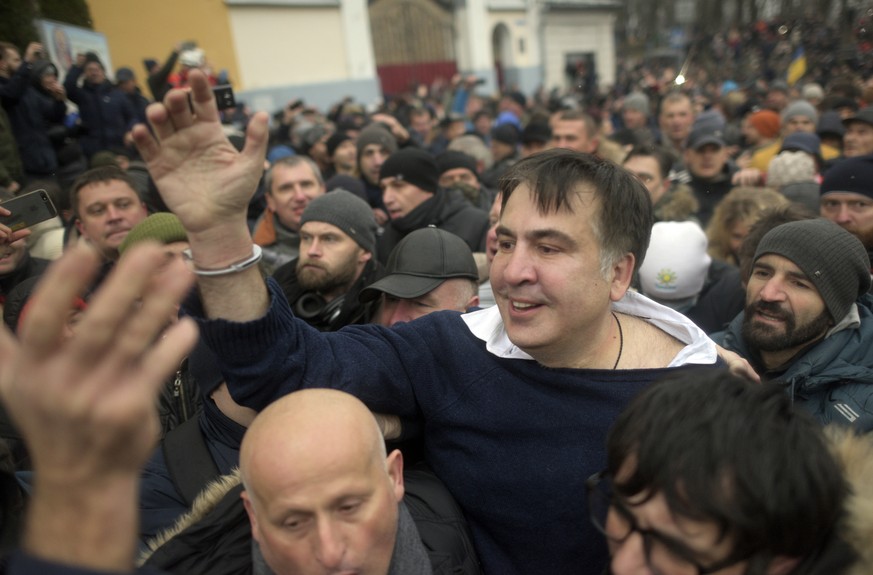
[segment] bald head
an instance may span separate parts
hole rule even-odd
[[[246,490],[243,497],[252,526],[253,537],[259,544],[265,559],[275,573],[317,573],[326,570],[357,570],[362,573],[384,574],[388,571],[397,529],[398,503],[403,496],[402,457],[398,450],[386,456],[383,438],[375,419],[365,405],[351,395],[335,390],[313,389],[299,391],[284,397],[267,407],[254,421],[244,437],[240,454],[241,472]]]
[[[325,458],[322,454],[330,455],[337,451],[350,452],[358,456],[365,454],[382,464],[386,456],[383,438],[373,415],[361,401],[349,394],[340,391],[327,389],[307,389],[290,394],[271,404],[258,415],[248,430],[242,443],[240,460],[243,479],[247,486],[251,484],[250,471],[265,463],[272,466],[275,461],[273,455],[281,454],[289,459]]]

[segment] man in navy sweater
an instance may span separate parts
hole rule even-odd
[[[497,306],[468,315],[444,311],[388,329],[381,326],[354,326],[324,335],[294,318],[273,281],[264,282],[255,264],[259,255],[245,226],[245,208],[259,178],[267,135],[267,118],[260,113],[250,122],[245,150],[238,154],[223,136],[207,79],[196,71],[191,74],[192,106],[184,91],[170,92],[164,103],[148,109],[155,136],[140,125],[133,135],[165,201],[187,229],[201,300],[188,306],[199,320],[203,337],[219,358],[231,393],[238,403],[258,410],[290,391],[305,387],[336,387],[360,397],[371,410],[420,421],[427,460],[458,501],[468,519],[484,570],[491,573],[600,572],[608,559],[604,542],[587,523],[583,482],[605,463],[604,440],[608,427],[630,398],[659,376],[684,364],[716,364],[716,347],[700,330],[681,316],[626,290],[644,255],[652,223],[651,203],[644,187],[625,171],[591,156],[559,149],[518,162],[503,186],[503,210],[498,231],[499,250],[491,268]]]

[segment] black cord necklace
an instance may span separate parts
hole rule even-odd
[[[623,332],[621,324],[615,312],[613,310],[612,315],[616,322],[618,328],[620,341],[620,345],[618,355],[616,359],[615,363],[612,369],[615,370],[617,367],[622,356],[623,348]]]

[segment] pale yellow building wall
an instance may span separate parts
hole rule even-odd
[[[222,69],[227,69],[236,89],[244,89],[235,52],[235,44],[230,25],[227,6],[223,0],[88,0],[94,29],[106,35],[114,68],[127,66],[134,70],[141,87],[145,88],[143,58],[153,58],[163,62],[177,43],[185,41],[195,41],[205,52],[208,61],[216,74]]]
[[[230,8],[230,25],[234,36],[237,40],[237,53],[245,89],[254,89],[274,86],[307,84],[346,79],[350,73],[346,57],[346,47],[339,7],[291,7],[247,6]]]

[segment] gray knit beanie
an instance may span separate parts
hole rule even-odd
[[[860,240],[840,226],[828,220],[819,218],[788,223],[776,227],[766,234],[760,242],[755,253],[754,261],[769,253],[782,256],[792,261],[809,279],[815,286],[834,322],[838,322],[845,316],[856,299],[868,291],[871,285],[870,263],[866,250]]]
[[[799,116],[805,116],[810,119],[813,124],[817,126],[818,120],[818,113],[813,105],[804,100],[796,100],[792,102],[782,111],[781,116],[782,124],[785,125],[792,117]]]
[[[625,97],[622,106],[623,109],[632,109],[640,112],[648,116],[650,113],[650,102],[648,97],[643,92],[632,92]]]
[[[338,188],[311,201],[301,216],[300,223],[301,227],[308,221],[318,221],[332,224],[341,230],[360,245],[363,249],[371,253],[375,253],[375,239],[377,225],[371,208],[364,200],[354,194],[343,189]]]
[[[390,155],[397,151],[398,147],[396,139],[382,124],[374,123],[363,129],[358,136],[356,142],[358,160],[359,161],[365,147],[370,144],[378,144],[387,149]]]

